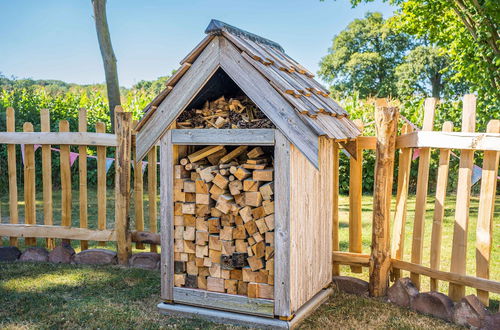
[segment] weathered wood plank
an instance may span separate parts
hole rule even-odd
[[[409,147],[428,148],[442,148],[466,150],[481,150],[500,151],[500,134],[494,133],[453,132],[433,132],[419,131],[398,137],[397,142],[397,148]]]
[[[93,230],[82,228],[63,226],[33,225],[23,224],[0,224],[0,236],[24,237],[47,238],[55,238],[71,240],[84,240],[107,241],[116,241],[116,234],[114,230]]]
[[[333,251],[339,251],[340,247],[339,238],[339,144],[333,141],[332,155],[332,159],[333,173],[332,178],[333,182],[332,201],[332,247]],[[336,276],[340,275],[340,269],[338,264],[334,262],[332,265],[332,275]]]
[[[266,145],[274,145],[274,129],[174,129],[172,132],[172,141],[174,144],[185,145]]]
[[[269,83],[264,77],[243,58],[238,50],[227,40],[223,38],[220,41],[221,52],[220,57],[221,66],[224,70],[238,85],[243,91],[264,113],[282,132],[308,159],[318,169],[318,139],[316,134],[300,118],[295,111]]]
[[[422,148],[420,151],[418,171],[417,186],[415,210],[412,243],[411,260],[413,263],[422,264],[423,247],[425,223],[425,216],[427,196],[430,158],[430,148]],[[437,102],[437,98],[426,98],[424,106],[424,121],[422,131],[432,131],[435,111],[435,107]],[[417,274],[410,274],[410,277],[415,285],[420,289],[420,276]]]
[[[7,145],[8,167],[9,189],[9,208],[10,224],[18,224],[18,198],[17,177],[16,158],[16,154],[15,145],[9,144],[11,145]],[[11,132],[15,132],[15,113],[13,108],[10,107],[6,109],[6,125],[7,131]],[[10,237],[10,246],[17,246],[18,242],[17,237]]]
[[[173,189],[173,183],[174,147],[172,141],[171,129],[160,139],[160,180],[162,184],[160,186],[160,200],[161,242],[161,298],[168,301],[173,301],[174,257],[174,232]]]
[[[332,255],[333,260],[339,264],[348,265],[354,265],[358,266],[369,267],[369,263],[370,255],[361,253],[354,253],[342,251],[334,251]]]
[[[60,158],[61,191],[61,221],[63,226],[72,226],[72,199],[71,176],[70,151],[69,145],[61,145]],[[59,132],[69,132],[69,122],[66,120],[61,120],[59,123]],[[64,240],[64,242],[70,244],[69,240]]]
[[[148,153],[148,163],[147,167],[148,173],[148,199],[149,231],[155,233],[157,232],[157,220],[158,216],[157,207],[157,167],[158,169],[157,160],[157,153],[158,149],[155,145]],[[149,246],[151,252],[157,252],[157,246],[153,244]]]
[[[275,136],[275,167],[281,169],[275,173],[275,196],[275,242],[276,246],[275,261],[275,265],[280,265],[274,269],[275,279],[274,295],[275,299],[274,314],[287,317],[291,315],[291,310],[290,301],[291,297],[290,286],[290,274],[291,270],[290,257],[291,242],[290,241],[290,143],[282,133],[277,130]]]
[[[197,306],[201,306],[229,311],[239,312],[257,315],[272,317],[273,315],[274,301],[272,300],[255,298],[249,298],[245,296],[227,294],[187,288],[175,287],[173,290],[173,299],[175,302]]]
[[[135,224],[135,229],[138,231],[144,231],[144,203],[143,199],[144,193],[143,170],[143,163],[135,154],[135,136],[133,136],[133,149],[132,153],[134,158],[134,202]],[[140,249],[142,250],[145,248],[143,242],[136,242],[136,249]]]
[[[391,248],[391,257],[397,259],[401,259],[404,254],[404,247],[405,231],[407,211],[407,204],[410,174],[412,152],[412,148],[404,148],[400,150],[399,158],[398,179],[395,210],[394,217],[393,230]],[[405,124],[402,128],[401,134],[406,134],[412,131],[412,127],[408,124]],[[400,277],[400,272],[396,270],[392,272],[396,280]]]
[[[215,37],[205,48],[191,67],[178,82],[175,87],[160,104],[156,110],[151,116],[148,121],[144,123],[137,135],[136,154],[138,159],[142,159],[153,145],[157,142],[170,125],[195,96],[217,69],[219,64],[219,38]]]
[[[358,146],[357,141],[353,141],[355,155],[349,158],[350,167],[349,168],[349,252],[358,253],[362,253],[362,179],[363,150]],[[351,266],[351,272],[356,273],[362,273],[362,267]],[[363,122],[360,120],[355,120],[356,125],[362,134],[363,128]]]
[[[104,146],[116,146],[116,139],[114,134],[83,132],[5,132],[0,132],[0,144],[25,144],[70,145]]]
[[[79,220],[80,228],[87,228],[88,224],[88,205],[87,182],[87,146],[81,145],[78,147],[79,151],[79,216]],[[78,124],[78,128],[79,132],[87,132],[87,110],[81,107],[79,110]],[[88,241],[80,241],[81,250],[88,250]]]
[[[472,180],[472,172],[474,157],[474,150],[461,150],[457,188],[454,229],[450,267],[450,271],[462,275],[466,274],[467,249],[468,235],[469,211]],[[476,105],[476,96],[472,94],[466,94],[463,101],[462,126],[462,132],[473,132],[475,129]],[[465,296],[465,286],[450,283],[449,290],[449,295],[452,300],[458,301]]]
[[[107,198],[106,189],[107,191],[106,182],[106,146],[97,146],[97,202],[98,230],[106,230],[106,218]],[[104,122],[96,122],[96,133],[105,133],[106,129]],[[99,242],[99,246],[104,246],[106,242]],[[115,144],[116,142],[116,136],[115,138]]]
[[[444,215],[445,207],[445,201],[448,182],[448,175],[450,154],[451,150],[449,149],[440,149],[439,164],[436,187],[434,212],[433,219],[431,239],[430,262],[430,268],[439,270],[440,266],[442,233],[442,222]],[[431,278],[430,281],[431,291],[438,291],[438,280]],[[443,131],[449,132],[453,130],[453,122],[445,122],[443,126]]]
[[[36,203],[35,176],[35,165],[34,148],[33,144],[24,144],[24,193],[25,215],[25,224],[36,224]],[[33,127],[32,123],[25,122],[22,129],[26,132],[33,132]],[[36,245],[36,239],[31,237],[26,237],[25,241],[26,245]]]
[[[493,219],[497,181],[497,174],[499,163],[500,152],[490,151],[485,151],[484,155],[481,182],[481,188],[476,236],[476,276],[483,278],[489,278],[491,251],[492,247],[493,227]],[[493,120],[488,123],[487,132],[494,133],[500,133],[500,120]],[[489,301],[488,302],[489,295],[487,291],[478,290],[477,295],[484,305],[488,307]]]

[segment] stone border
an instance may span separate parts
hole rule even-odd
[[[117,252],[105,249],[90,249],[75,253],[75,250],[69,245],[63,244],[55,248],[50,252],[46,249],[42,247],[30,247],[22,252],[16,247],[9,246],[7,247],[0,247],[0,262],[45,262],[67,264],[111,265],[117,265]],[[160,270],[160,254],[149,252],[142,252],[133,255],[129,261],[130,268],[138,268],[150,270]]]
[[[446,295],[442,293],[433,291],[427,292],[420,292],[409,278],[400,278],[387,291],[387,301],[402,307],[409,308],[415,311],[445,320],[462,326],[487,330],[500,329],[500,313],[492,314],[479,300],[475,295],[469,295],[463,298],[459,302],[455,303]],[[347,293],[356,294],[362,296],[368,296],[368,282],[362,280],[357,278],[345,276],[333,276],[333,283],[338,289]]]

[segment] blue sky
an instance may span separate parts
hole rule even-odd
[[[129,87],[140,80],[151,80],[168,73],[179,66],[179,62],[204,36],[204,30],[212,17],[278,42],[284,47],[285,51],[311,71],[317,72],[319,59],[325,55],[333,37],[355,18],[363,17],[367,11],[380,11],[387,17],[391,16],[394,8],[378,0],[373,3],[361,5],[353,9],[347,0],[327,0],[323,2],[316,0],[255,0],[251,1],[223,0],[192,0],[188,1],[166,0],[108,0],[108,17],[113,45],[118,61],[120,85]],[[96,83],[105,81],[95,30],[90,0],[0,0],[0,72],[7,76],[13,75],[20,78],[55,79],[78,83]]]

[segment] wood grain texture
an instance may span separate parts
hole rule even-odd
[[[275,167],[281,169],[275,173],[275,196],[275,243],[276,247],[275,260],[275,265],[280,265],[274,268],[275,283],[274,294],[275,299],[274,314],[278,316],[290,316],[292,312],[290,303],[291,295],[290,289],[291,283],[291,257],[290,206],[290,143],[280,131],[276,129],[275,138],[275,144],[274,157]]]
[[[470,150],[462,150],[460,156],[456,201],[454,229],[451,258],[450,271],[458,274],[465,275],[466,271],[467,248],[470,198],[471,192],[471,183],[474,155],[474,151]],[[462,132],[473,132],[475,129],[476,105],[476,97],[472,94],[464,95],[462,118]],[[450,283],[449,290],[449,295],[452,300],[458,301],[465,296],[465,286]]]
[[[172,132],[172,140],[174,144],[185,145],[258,145],[262,146],[267,145],[274,145],[274,129],[174,129]]]
[[[17,132],[13,133],[9,132],[0,132],[0,144],[30,144],[67,145],[108,146],[116,146],[116,139],[114,134],[83,133],[81,132],[49,132],[42,134],[38,132]]]
[[[402,148],[399,155],[398,178],[395,211],[394,215],[393,230],[391,245],[391,257],[397,259],[402,259],[404,252],[404,247],[405,231],[407,211],[408,190],[409,188],[410,172],[412,156],[412,148]],[[403,135],[411,132],[412,128],[408,123],[402,126],[401,134]],[[400,278],[400,273],[397,269],[393,271],[394,279],[396,280]]]
[[[149,231],[155,233],[157,232],[157,220],[158,216],[157,209],[157,167],[158,169],[157,160],[157,155],[158,149],[155,145],[148,153],[148,198],[149,206],[148,210],[149,218]],[[153,244],[154,245],[150,245],[150,252],[157,252],[157,246]]]
[[[322,136],[319,141],[319,170],[312,165],[296,146],[291,145],[290,154],[290,292],[291,310],[293,314],[322,289],[330,284],[332,276],[332,256],[326,251],[332,251],[332,220],[333,172],[331,154],[334,142]],[[282,266],[276,262],[277,267]]]
[[[17,177],[16,158],[16,154],[15,145],[11,144],[7,145],[8,169],[9,191],[9,215],[11,224],[18,224],[18,198]],[[15,132],[15,113],[13,107],[6,108],[6,128],[8,132]],[[17,237],[11,237],[8,243],[12,246],[17,246],[18,242]]]
[[[171,131],[169,129],[160,141],[160,198],[161,246],[161,298],[169,301],[173,301],[174,273],[174,232],[173,189],[173,177],[174,179],[173,166],[175,161],[174,148],[172,141]]]
[[[70,151],[69,145],[60,145],[60,162],[61,184],[61,222],[63,226],[72,226],[72,199],[71,176]],[[65,120],[59,121],[59,132],[69,132],[69,122]],[[70,243],[69,240],[63,240],[64,243]]]
[[[43,196],[43,217],[45,225],[53,225],[53,215],[52,186],[52,168],[51,149],[51,145],[42,145],[42,174]],[[40,109],[40,116],[41,132],[50,132],[50,114],[48,109]],[[46,243],[48,249],[52,249],[55,248],[55,242],[53,239],[47,238]]]
[[[78,147],[79,151],[79,161],[78,165],[79,177],[79,222],[80,228],[87,228],[88,224],[88,205],[87,182],[87,146],[81,145]],[[79,132],[87,132],[87,110],[83,108],[79,108],[78,124],[78,128]],[[81,241],[80,244],[81,250],[85,250],[88,249],[88,241]]]
[[[24,193],[25,215],[25,224],[36,224],[36,201],[35,192],[36,194],[35,185],[35,165],[34,148],[33,144],[24,144]],[[33,132],[33,126],[30,122],[25,122],[23,126],[24,132]],[[28,236],[25,240],[25,245],[36,245],[36,239]]]
[[[439,270],[440,266],[442,233],[442,225],[445,209],[445,202],[448,183],[448,175],[450,155],[451,149],[440,149],[439,164],[437,178],[435,197],[435,202],[433,219],[431,239],[430,264],[430,268]],[[430,281],[430,286],[432,291],[438,291],[438,280],[431,278]],[[443,126],[443,131],[450,132],[453,130],[453,122],[445,122]]]
[[[205,48],[191,67],[178,82],[175,88],[168,94],[148,120],[143,125],[137,135],[136,152],[138,159],[142,159],[149,150],[160,138],[175,119],[196,95],[217,69],[219,64],[219,38],[215,37]]]
[[[390,253],[390,234],[389,230],[390,220],[390,210],[394,167],[395,147],[398,119],[398,108],[391,107],[376,108],[375,115],[375,125],[377,140],[376,159],[374,184],[372,238],[372,249],[370,259],[370,276],[369,287],[370,295],[375,297],[384,296],[388,287],[389,277],[389,271],[391,266]]]
[[[397,148],[408,147],[444,148],[452,149],[471,150],[481,150],[500,151],[500,134],[494,133],[455,132],[430,132],[420,131],[418,132],[414,132],[408,135],[398,138],[397,143]]]
[[[428,184],[430,157],[430,148],[422,148],[420,150],[418,171],[417,186],[415,211],[412,242],[411,259],[412,262],[418,264],[422,263],[424,234],[425,226],[425,218]],[[424,122],[422,130],[425,131],[432,131],[436,104],[438,99],[432,98],[426,98],[424,106]],[[417,287],[420,288],[420,276],[417,274],[410,274],[410,278]]]
[[[350,167],[349,168],[349,252],[358,253],[362,253],[362,179],[363,150],[358,146],[357,141],[353,141],[355,155],[349,158]],[[362,267],[351,266],[351,272],[356,273],[362,273]],[[363,130],[363,124],[361,120],[354,120],[361,133]]]
[[[106,172],[106,147],[102,146],[97,146],[97,191],[98,225],[98,229],[102,230],[106,229],[106,217],[107,199]],[[96,133],[105,133],[106,129],[105,124],[101,122],[96,122]],[[106,242],[100,242],[99,245],[104,246]],[[116,136],[115,138],[115,144],[116,142]]]
[[[115,226],[117,245],[118,263],[121,265],[128,265],[129,258],[131,255],[131,235],[129,227],[130,191],[130,176],[131,154],[131,123],[132,113],[123,111],[119,105],[115,109],[115,129],[117,141],[117,147],[115,153]]]
[[[49,238],[53,239],[57,238],[71,240],[82,240],[115,241],[116,237],[114,230],[108,230],[100,231],[74,227],[64,226],[34,225],[25,224],[0,224],[0,236],[4,235],[9,236],[18,237]]]
[[[227,294],[187,288],[175,287],[173,290],[173,297],[175,302],[197,306],[201,306],[242,313],[272,317],[274,304],[273,300],[254,298],[249,298],[245,296]]]
[[[497,175],[499,163],[500,152],[490,151],[485,151],[482,167],[481,187],[476,235],[476,276],[483,278],[489,278],[492,243],[493,231],[493,218],[495,203],[495,199],[497,188]],[[487,132],[492,133],[500,133],[500,120],[493,120],[488,123]],[[489,295],[487,291],[477,290],[477,296],[486,307],[489,303]]]
[[[340,251],[339,234],[339,144],[333,141],[332,152],[332,165],[333,169],[332,178],[333,183],[332,192],[332,247],[333,251]],[[333,262],[332,267],[332,275],[336,276],[340,275],[340,269],[337,263]]]
[[[135,153],[135,137],[133,134],[132,138],[133,142],[133,149],[132,153],[134,158],[134,203],[135,225],[135,229],[138,231],[144,231],[144,200],[143,202],[144,194],[143,169],[143,164],[142,160],[138,159]],[[136,249],[142,250],[145,248],[143,243],[137,241],[136,245]]]
[[[238,50],[226,38],[220,38],[221,55],[220,64],[223,69],[236,83],[243,91],[263,112],[297,148],[302,151],[307,158],[313,163],[315,167],[318,167],[318,139],[316,134],[303,122],[298,113],[290,105],[269,83],[264,77],[243,58]]]

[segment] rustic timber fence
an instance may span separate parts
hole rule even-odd
[[[107,242],[117,242],[119,263],[126,264],[130,253],[130,240],[135,240],[137,249],[145,249],[144,244],[149,242],[151,251],[156,252],[160,237],[157,233],[157,164],[156,149],[149,153],[148,162],[134,161],[134,195],[135,231],[129,230],[130,186],[132,179],[130,175],[131,155],[134,139],[130,114],[117,107],[115,119],[116,127],[115,134],[106,133],[105,123],[99,122],[95,124],[95,132],[88,132],[86,109],[79,109],[78,132],[69,132],[68,120],[59,121],[59,132],[50,132],[50,118],[48,109],[41,109],[40,114],[41,132],[33,132],[33,124],[28,122],[23,124],[23,132],[15,132],[15,110],[9,107],[6,112],[7,132],[0,132],[0,144],[6,144],[8,157],[9,197],[8,224],[0,222],[0,237],[10,237],[9,244],[17,247],[19,238],[24,238],[26,246],[32,246],[37,244],[36,238],[46,238],[46,246],[50,249],[54,248],[56,239],[61,239],[67,243],[71,240],[80,240],[81,251],[89,248],[88,241],[97,241],[100,246],[105,246]],[[89,157],[97,160],[97,229],[88,229],[88,203],[87,164]],[[60,225],[54,223],[52,170],[52,157],[55,152],[60,152],[61,208],[61,218]],[[35,150],[41,146],[42,159],[43,217],[36,218]],[[114,216],[114,226],[108,226],[107,212],[107,191],[106,180],[109,160],[115,163]],[[79,204],[79,214],[78,221],[72,220],[72,211],[76,206],[72,199],[72,188],[71,165],[78,155]],[[143,171],[146,167],[148,172],[149,232],[144,232]],[[20,199],[18,195],[16,145],[20,146],[23,159],[23,184],[24,198]],[[20,220],[18,205],[20,201],[24,202],[24,221]],[[107,158],[107,148],[114,148],[114,158]],[[88,147],[96,147],[96,156],[88,155]],[[71,152],[70,146],[78,146],[78,153]],[[60,145],[60,149],[51,148],[55,145]]]
[[[453,124],[445,121],[441,132],[433,131],[436,99],[426,99],[423,128],[417,132],[409,123],[404,124],[396,139],[398,113],[387,107],[377,108],[375,124],[377,136],[360,136],[356,142],[357,159],[350,159],[349,234],[349,252],[340,251],[339,236],[339,213],[334,216],[333,237],[334,274],[340,274],[339,265],[350,265],[352,273],[362,273],[362,267],[369,268],[371,294],[375,296],[383,295],[388,287],[389,279],[396,280],[401,277],[401,271],[408,271],[413,282],[420,288],[422,275],[430,278],[430,290],[438,291],[438,281],[449,282],[449,296],[456,301],[465,296],[465,287],[476,288],[479,299],[487,306],[489,302],[489,292],[500,294],[500,281],[489,280],[493,231],[493,223],[500,150],[500,120],[490,120],[486,133],[474,133],[475,123],[476,99],[474,95],[465,95],[464,100],[461,132],[453,132]],[[373,201],[373,214],[371,255],[362,253],[362,197],[361,192],[362,150],[376,150],[377,155]],[[456,198],[454,228],[449,272],[441,270],[443,224],[450,158],[453,149],[460,150],[460,160]],[[474,168],[473,157],[475,152],[484,152],[483,158],[476,237],[475,277],[466,273],[469,213],[471,194],[471,181]],[[429,251],[425,251],[430,257],[430,267],[423,265],[425,218],[431,149],[439,150],[439,163]],[[412,151],[418,148],[419,155],[416,200],[411,244],[410,261],[404,260],[404,245]],[[396,198],[392,218],[392,235],[390,235],[393,167],[395,155],[394,148],[399,149]],[[338,188],[338,172],[336,183]]]

